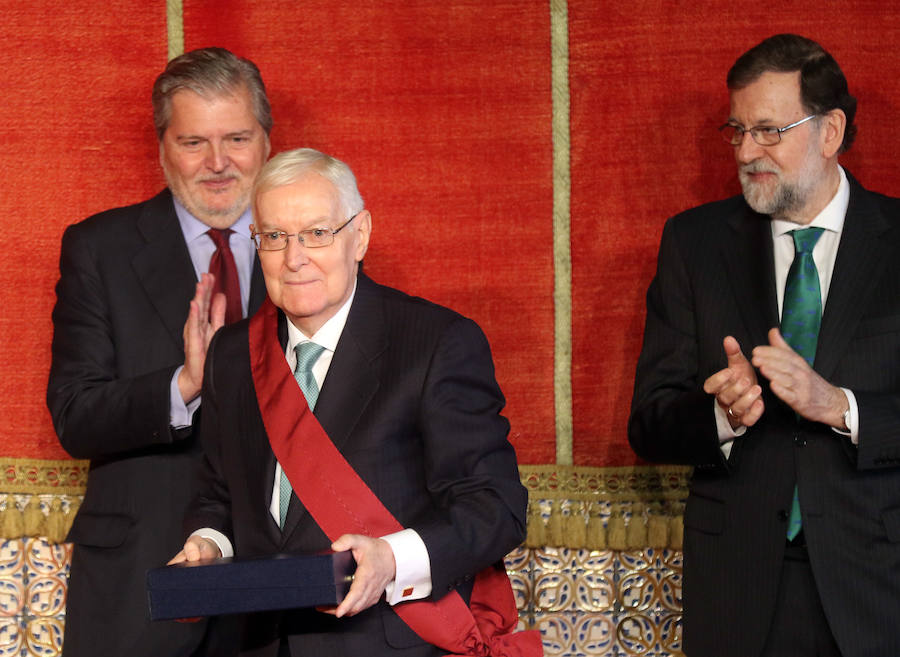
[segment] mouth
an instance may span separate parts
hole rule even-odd
[[[204,179],[199,181],[200,185],[207,189],[215,192],[224,190],[229,188],[232,184],[236,182],[236,178],[232,176],[227,176],[229,177]]]
[[[756,183],[764,182],[777,177],[777,172],[772,170],[749,166],[751,167],[742,167],[740,171],[740,177],[749,182]]]

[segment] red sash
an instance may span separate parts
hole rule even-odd
[[[288,366],[277,337],[277,310],[267,298],[249,326],[250,365],[261,415],[274,453],[303,504],[326,535],[333,541],[344,534],[353,533],[376,537],[400,531],[404,528],[383,505],[336,448],[309,408]],[[536,657],[543,654],[540,634],[536,631],[511,633],[518,619],[516,605],[506,572],[489,566],[476,576],[469,608],[457,592],[451,592],[436,602],[414,600],[391,607],[411,629],[424,640],[457,656],[496,657]],[[286,413],[284,409],[299,409],[299,413]],[[307,458],[310,453],[317,454],[315,459]]]

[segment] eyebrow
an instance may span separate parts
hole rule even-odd
[[[319,217],[304,225],[306,226],[299,230],[323,229],[330,230],[331,228],[329,224],[333,219],[329,217]],[[258,230],[262,232],[266,232],[278,230],[279,231],[287,232],[284,228],[275,223],[268,223],[261,221]]]
[[[175,140],[197,140],[208,141],[210,137],[198,134],[187,133],[175,135]],[[231,138],[239,136],[250,136],[254,133],[252,129],[245,130],[241,130],[227,133],[223,136],[226,138]]]
[[[752,122],[751,127],[765,125],[776,125],[776,120],[768,118],[763,119]],[[729,117],[727,123],[733,123],[743,127],[747,127],[741,122],[733,117]]]

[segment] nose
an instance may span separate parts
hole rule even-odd
[[[293,271],[297,271],[301,267],[309,261],[307,249],[301,245],[297,236],[290,236],[287,240],[287,245],[284,251],[285,265]]]
[[[219,173],[223,171],[228,167],[230,160],[223,144],[214,140],[209,142],[209,146],[207,156],[207,167],[214,172]]]
[[[746,164],[758,159],[762,156],[765,148],[756,143],[749,131],[743,134],[741,143],[735,147],[735,157],[738,164]]]

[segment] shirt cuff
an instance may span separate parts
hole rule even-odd
[[[170,424],[174,429],[183,428],[191,426],[194,414],[200,405],[200,395],[187,404],[184,403],[178,385],[178,377],[183,367],[183,365],[176,369],[170,383]]]
[[[847,399],[849,408],[849,413],[848,430],[843,430],[833,427],[834,431],[842,435],[849,437],[853,445],[858,445],[859,439],[859,414],[858,405],[854,394],[848,389],[844,388],[840,388],[844,393]]]
[[[202,528],[192,533],[191,536],[195,536],[207,539],[213,541],[218,547],[223,558],[234,556],[233,546],[230,541],[225,535],[218,531],[210,528]]]
[[[720,449],[727,460],[730,456],[730,453],[732,448],[734,439],[743,435],[747,432],[747,427],[742,425],[736,430],[732,428],[728,419],[727,411],[720,406],[713,397],[713,404],[718,436],[720,445]]]
[[[430,569],[430,561],[426,547],[418,533],[411,529],[404,529],[399,532],[380,537],[389,544],[393,552],[396,566],[396,572],[394,580],[388,584],[385,590],[386,601],[391,605],[405,601],[422,599],[430,595],[432,590],[432,585]]]

